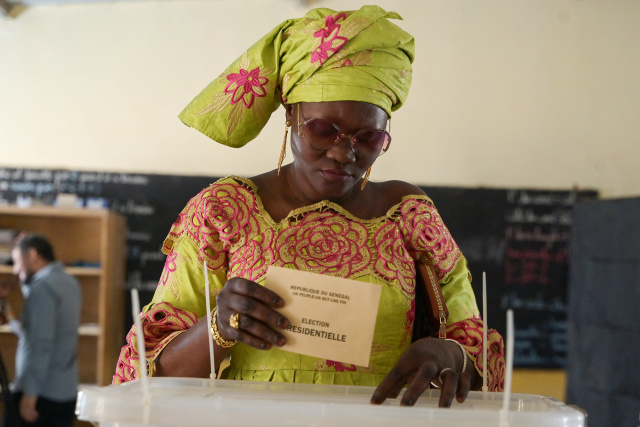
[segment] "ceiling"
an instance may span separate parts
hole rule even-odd
[[[167,1],[165,0],[0,0],[0,18],[4,16],[14,18],[23,11],[26,7],[67,4],[79,4],[119,2],[131,2],[154,1]],[[306,4],[313,0],[299,0],[301,3]],[[200,0],[203,1],[220,1],[218,0]]]
[[[14,18],[27,7],[31,6],[54,5],[59,4],[82,3],[114,2],[117,1],[148,1],[146,0],[0,0],[0,17],[5,16]]]
[[[19,4],[27,6],[32,6],[53,5],[60,4],[83,3],[98,3],[102,2],[131,1],[150,1],[148,0],[5,0],[6,3],[13,4]]]

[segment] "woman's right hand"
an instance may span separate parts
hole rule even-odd
[[[273,345],[282,346],[286,343],[286,339],[279,331],[287,328],[290,324],[288,319],[274,309],[284,306],[284,300],[274,292],[252,281],[237,277],[228,280],[216,298],[217,306],[217,322],[218,330],[223,338],[230,341],[235,340],[259,349],[269,350]],[[231,326],[231,317],[239,313],[237,329]]]

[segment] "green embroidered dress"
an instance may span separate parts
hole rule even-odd
[[[242,277],[262,284],[268,267],[273,265],[379,284],[382,289],[369,366],[358,366],[292,353],[278,349],[260,350],[239,343],[231,349],[230,365],[222,374],[223,379],[363,385],[375,386],[380,383],[410,344],[415,310],[414,302],[415,260],[433,263],[450,313],[447,326],[447,336],[460,341],[482,375],[482,328],[466,262],[430,199],[422,195],[406,196],[383,216],[365,220],[357,218],[334,203],[325,201],[296,210],[276,223],[265,210],[253,181],[236,177],[227,177],[204,189],[188,203],[171,229],[163,247],[167,260],[153,300],[141,312],[148,363],[153,376],[155,359],[170,340],[206,316],[203,263],[207,263],[212,301],[229,278]],[[502,339],[497,332],[490,330],[488,348],[488,383],[491,390],[502,389],[504,361]],[[121,353],[113,383],[119,383],[137,378],[139,368],[135,334],[132,327]]]

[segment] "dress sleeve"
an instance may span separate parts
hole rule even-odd
[[[151,303],[144,307],[139,316],[142,325],[149,376],[155,374],[155,360],[170,341],[178,335],[191,327],[206,315],[203,262],[198,258],[198,250],[190,240],[184,239],[175,245],[167,256],[162,274]],[[113,380],[114,385],[139,378],[140,369],[137,338],[134,324],[126,336],[126,345],[122,348]],[[209,277],[211,303],[215,305],[215,298],[226,281],[226,268],[211,269],[207,264],[207,273]]]
[[[432,202],[428,198],[423,199],[409,199],[401,205],[400,226],[404,234],[405,243],[413,258],[423,263],[433,265],[441,287],[449,313],[447,324],[447,337],[456,340],[462,344],[479,374],[483,376],[483,345],[482,340],[483,323],[480,317],[474,293],[471,284],[471,276],[465,259]],[[504,347],[502,338],[496,330],[489,330],[487,348],[488,369],[487,382],[490,391],[501,391],[504,386]]]
[[[247,213],[253,208],[252,195],[245,187],[232,183],[218,182],[202,191],[187,204],[172,227],[163,245],[163,252],[167,255],[164,268],[151,303],[144,307],[139,316],[142,323],[149,376],[155,373],[155,360],[171,340],[198,322],[199,318],[206,316],[206,301],[204,281],[204,265],[206,261],[212,305],[227,279],[229,250],[235,246],[244,244],[247,229],[253,229],[246,219],[252,216]],[[113,379],[114,385],[139,378],[140,368],[135,327],[132,327],[127,336],[125,345],[122,349]]]

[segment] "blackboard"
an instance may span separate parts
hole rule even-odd
[[[566,322],[568,258],[572,207],[576,202],[598,198],[594,190],[549,191],[528,189],[464,188],[420,186],[434,201],[445,223],[468,260],[473,279],[473,286],[481,308],[482,271],[487,275],[489,325],[505,335],[505,310],[512,307],[515,312],[515,344],[514,365],[522,367],[564,367],[566,362]],[[214,177],[94,172],[41,169],[20,169],[0,168],[0,204],[13,204],[20,197],[29,197],[37,203],[52,204],[58,193],[74,193],[83,199],[98,197],[105,199],[111,209],[127,217],[127,287],[141,289],[141,304],[150,301],[164,265],[164,257],[160,249],[170,227],[190,198],[218,178]],[[132,325],[132,315],[126,310],[126,325]]]
[[[567,327],[567,288],[569,265],[569,253],[573,206],[576,202],[595,199],[599,196],[595,190],[577,190],[555,191],[523,189],[449,188],[422,187],[433,200],[443,219],[468,261],[473,278],[472,284],[481,310],[482,273],[486,271],[488,324],[504,335],[506,330],[506,309],[514,309],[515,338],[514,349],[514,365],[519,367],[558,368],[566,366]]]
[[[588,424],[592,426],[640,426],[640,370],[635,368],[640,347],[640,330],[638,326],[638,309],[640,305],[640,205],[640,197],[578,203],[574,209],[574,226],[572,235],[571,256],[573,261],[570,268],[568,314],[568,328],[571,332],[568,342],[567,390],[566,401],[588,412]]]

